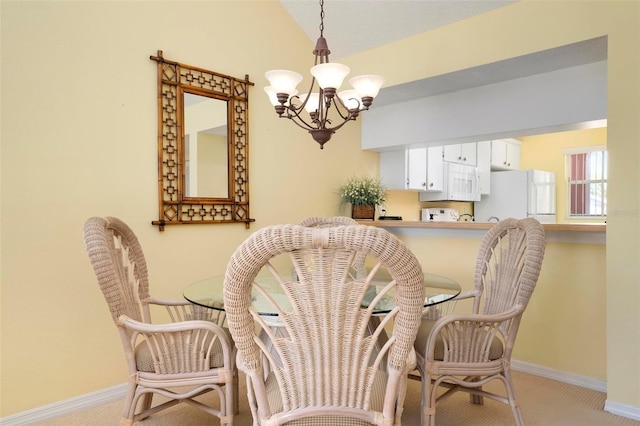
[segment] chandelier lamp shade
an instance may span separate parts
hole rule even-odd
[[[321,150],[334,133],[349,121],[356,120],[361,110],[368,110],[384,82],[384,77],[377,75],[363,75],[352,77],[349,81],[353,89],[338,91],[350,70],[349,66],[329,61],[330,50],[323,35],[324,27],[324,0],[320,0],[320,34],[314,50],[315,62],[310,71],[312,76],[311,85],[307,93],[298,95],[297,85],[303,80],[303,76],[297,72],[286,70],[271,70],[264,73],[270,85],[264,88],[279,118],[287,118],[310,133],[315,141],[319,143]]]

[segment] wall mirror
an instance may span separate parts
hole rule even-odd
[[[254,219],[250,218],[249,202],[248,135],[248,88],[253,85],[247,75],[241,79],[165,59],[161,50],[149,58],[157,62],[158,108],[158,169],[159,219],[151,222],[162,231],[166,225],[204,223],[226,223],[243,222],[247,228]]]

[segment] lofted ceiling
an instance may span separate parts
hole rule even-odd
[[[519,0],[325,0],[324,34],[331,52],[331,60],[370,49],[510,5]],[[375,102],[378,106],[480,86],[604,60],[607,58],[607,37],[597,38],[459,71],[415,81],[382,89]],[[314,44],[319,35],[320,7],[318,2],[307,0],[280,0],[284,7]]]
[[[513,3],[518,0],[324,0],[324,36],[327,40],[332,60],[386,44],[478,15]],[[281,0],[281,3],[314,44],[320,33],[320,2],[308,0]]]

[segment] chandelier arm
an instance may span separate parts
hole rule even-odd
[[[300,110],[293,109],[287,108],[287,116],[280,116],[280,118],[285,118],[290,119],[293,123],[302,128],[306,130],[313,130],[317,129],[313,125],[308,123],[300,114]]]
[[[352,108],[357,110],[360,111],[368,110],[369,108],[370,107],[363,106],[361,100],[355,97],[352,97],[348,100],[352,99],[356,101],[358,105],[357,104],[357,108]],[[342,99],[338,97],[338,99],[341,105],[344,109],[349,111],[351,110],[342,100]]]
[[[295,115],[299,115],[300,112],[303,111],[306,104],[308,100],[308,96],[299,106],[297,106],[291,102],[294,98],[300,100],[300,97],[297,95],[295,95],[290,97],[288,106],[285,107],[287,111],[291,111],[295,112]]]
[[[335,109],[338,114],[342,120],[349,120],[350,118],[351,113],[348,109],[346,115],[344,115],[343,111],[339,108],[336,107]]]
[[[342,101],[340,97],[337,96],[333,99],[337,99],[338,103],[335,105],[335,109],[339,115],[343,120],[351,120],[356,119],[351,117],[357,117],[361,106],[360,102],[354,98],[358,103],[358,108],[353,110],[358,112],[357,113],[348,108],[346,104]],[[346,115],[342,112],[346,110]]]
[[[306,130],[313,130],[321,127],[319,126],[315,126],[307,122],[300,113],[305,110],[305,107],[311,97],[310,95],[313,89],[315,81],[315,77],[311,83],[311,87],[307,95],[301,105],[297,106],[291,103],[291,99],[295,98],[300,99],[300,97],[296,95],[291,97],[289,101],[289,106],[284,107],[287,112],[287,116],[283,118],[288,118],[292,120],[295,124],[302,128]],[[318,121],[312,118],[312,123],[316,123]],[[296,117],[300,122],[295,121]],[[322,93],[321,88],[319,93]]]
[[[349,113],[349,114],[340,124],[333,127],[325,127],[326,130],[329,130],[334,132],[341,128],[342,127],[347,123],[350,121],[355,121],[358,116],[358,114],[353,114]]]
[[[332,101],[327,104],[321,100],[319,103],[319,108],[317,112],[316,117],[313,121],[314,125],[308,123],[300,114],[303,110],[306,102],[302,104],[299,108],[295,108],[290,105],[290,106],[286,108],[288,112],[287,116],[282,118],[289,118],[298,126],[306,130],[329,130],[333,131],[337,130],[343,126],[349,121],[353,121],[357,119],[360,111],[359,109],[349,110],[344,103],[340,101],[339,97],[335,96]],[[328,116],[331,106],[336,99],[338,99],[339,105],[335,105],[334,109],[336,110],[342,121],[339,125],[332,127],[326,125],[332,123]],[[319,99],[323,99],[322,95]]]
[[[316,77],[312,77],[312,79],[310,87],[308,91],[307,92],[307,96],[301,105],[299,109],[299,111],[305,110],[304,109],[313,92],[315,85],[316,81]],[[299,95],[294,97],[296,97],[300,99]]]
[[[319,92],[319,101],[318,110],[316,111],[316,115],[313,121],[316,123],[318,129],[326,129],[326,123],[330,123],[330,120],[328,118],[328,114],[331,104],[331,100],[327,100],[324,95],[324,92],[320,87]]]

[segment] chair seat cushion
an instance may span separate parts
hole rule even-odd
[[[155,372],[152,354],[149,348],[146,339],[136,346],[135,351],[136,367],[138,371],[147,372]],[[224,358],[223,356],[222,345],[219,339],[216,339],[212,349],[210,367],[213,368],[219,368],[224,367]],[[233,342],[228,329],[224,328],[224,330],[228,336],[230,342]]]
[[[415,351],[425,359],[426,344],[432,329],[436,321],[433,320],[423,319],[420,326],[414,345]],[[498,338],[494,338],[491,343],[489,354],[489,360],[495,360],[502,357],[504,350],[502,342]],[[437,335],[434,353],[434,359],[440,361],[444,360],[444,344],[441,336]]]

